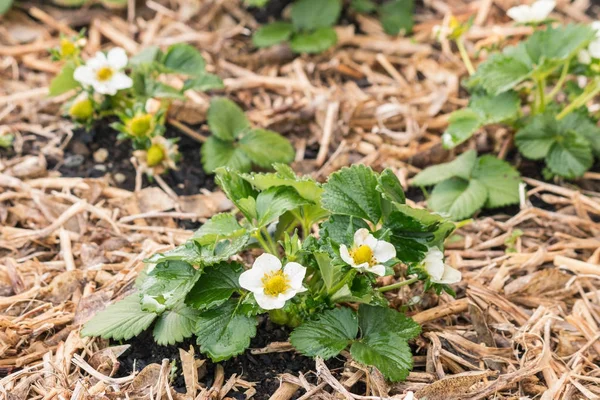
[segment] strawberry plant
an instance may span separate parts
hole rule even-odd
[[[137,280],[135,292],[100,312],[83,327],[82,335],[126,340],[151,327],[158,344],[173,344],[195,334],[201,351],[216,362],[241,354],[257,333],[258,316],[267,313],[272,322],[293,328],[290,339],[297,350],[307,356],[331,358],[347,348],[357,362],[377,367],[390,381],[405,379],[412,367],[412,356],[408,341],[420,333],[420,326],[405,314],[391,308],[384,293],[422,280],[426,288],[453,293],[449,285],[460,281],[461,273],[444,262],[443,249],[444,241],[454,229],[454,224],[440,216],[408,206],[398,179],[389,169],[379,174],[362,165],[345,168],[331,175],[324,185],[306,177],[297,177],[290,168],[276,163],[276,173],[243,173],[224,167],[216,169],[216,181],[236,207],[236,211],[214,215],[184,244],[170,251],[154,255],[147,260],[147,267]],[[248,250],[259,248],[263,251],[249,266],[230,259]],[[397,275],[398,282],[382,287],[377,277]]]

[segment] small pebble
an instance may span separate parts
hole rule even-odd
[[[84,156],[77,154],[76,155],[72,155],[65,158],[64,161],[64,166],[68,168],[73,168],[81,166],[85,160]]]
[[[99,164],[94,166],[94,169],[104,172],[106,172],[107,168],[105,165]]]
[[[109,155],[109,154],[108,150],[104,148],[99,148],[93,155],[94,161],[98,163],[104,163],[107,159]]]
[[[87,156],[90,154],[90,151],[86,145],[80,141],[77,140],[72,143],[71,148],[72,152],[78,155]]]
[[[126,178],[127,177],[123,174],[121,173],[117,173],[113,175],[116,182],[121,184],[121,183],[125,182]]]

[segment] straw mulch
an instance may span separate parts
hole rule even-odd
[[[114,187],[111,175],[101,179],[65,178],[47,168],[48,160],[59,163],[73,134],[73,124],[60,118],[58,109],[64,98],[46,98],[49,80],[60,67],[51,62],[47,49],[57,44],[59,34],[74,34],[73,27],[90,26],[86,55],[118,44],[132,54],[145,46],[189,42],[203,50],[209,69],[225,79],[225,93],[245,106],[253,123],[276,130],[291,139],[298,151],[294,169],[322,179],[341,166],[356,163],[393,168],[404,184],[422,167],[451,157],[441,148],[440,137],[451,111],[467,103],[459,94],[459,83],[466,72],[449,43],[433,44],[430,29],[451,12],[463,20],[475,15],[475,25],[466,38],[471,55],[485,58],[485,47],[505,44],[531,30],[511,25],[503,12],[517,1],[426,1],[427,7],[419,10],[414,40],[384,36],[377,20],[362,16],[356,18],[361,34],[350,26],[340,27],[338,48],[320,56],[294,58],[286,47],[252,51],[248,35],[258,22],[235,0],[216,1],[150,1],[124,15],[100,9],[69,10],[23,5],[0,22],[0,131],[15,134],[15,155],[0,159],[0,392],[2,398],[140,398],[223,399],[240,392],[254,398],[353,399],[402,398],[407,389],[416,391],[419,398],[436,399],[538,398],[545,399],[597,399],[600,395],[600,193],[566,184],[552,184],[529,179],[518,214],[480,217],[459,230],[447,247],[448,263],[461,270],[465,279],[457,287],[457,299],[425,293],[418,286],[390,294],[394,304],[405,308],[425,328],[416,343],[415,369],[405,382],[389,386],[376,370],[367,369],[348,359],[343,371],[330,371],[322,360],[316,360],[314,370],[298,375],[282,374],[280,388],[274,393],[259,393],[241,373],[228,376],[217,366],[215,376],[205,377],[203,356],[182,348],[180,355],[187,393],[177,393],[170,388],[170,360],[150,365],[136,375],[114,378],[119,358],[127,346],[108,347],[105,341],[79,337],[80,325],[108,303],[129,292],[146,256],[179,245],[192,234],[178,226],[181,220],[201,221],[232,206],[221,193],[204,191],[194,196],[179,197],[164,183],[131,192]],[[172,123],[200,142],[205,137],[188,126],[203,122],[210,95],[188,91],[188,101],[176,104],[170,116]],[[510,133],[496,126],[481,133],[468,146],[508,156],[511,146]],[[556,19],[589,21],[587,1],[560,2]],[[589,172],[578,184],[586,188],[597,188],[598,173]],[[275,343],[254,352],[292,351],[286,343]]]

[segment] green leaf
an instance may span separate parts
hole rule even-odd
[[[322,52],[334,46],[337,42],[337,35],[334,29],[328,27],[326,28],[320,28],[312,32],[306,33],[296,33],[290,41],[290,48],[297,53],[307,53],[309,54]]]
[[[366,305],[361,305],[358,311],[358,315],[361,337],[365,337],[377,335],[381,333],[392,333],[406,340],[414,339],[421,331],[421,326],[411,318],[402,313],[390,308]]]
[[[229,213],[220,213],[211,218],[194,233],[193,238],[195,241],[202,245],[214,244],[221,239],[242,235],[246,232],[246,229],[241,226],[235,217],[235,216]]]
[[[546,157],[557,137],[561,136],[561,122],[557,122],[554,115],[546,112],[545,114],[534,116],[523,128],[519,130],[515,136],[515,142],[521,153],[529,159],[538,160]]]
[[[151,64],[160,59],[163,55],[159,47],[157,46],[150,46],[145,48],[135,55],[129,59],[129,66],[138,66],[146,64]]]
[[[140,288],[141,294],[152,298],[169,309],[182,301],[197,281],[201,273],[194,268],[187,262],[182,261],[171,260],[158,263],[155,267],[147,272],[147,276]]]
[[[135,293],[126,297],[122,300],[112,304],[103,310],[99,312],[89,321],[84,326],[81,333],[82,336],[99,336],[105,339],[123,340],[127,340],[137,335],[149,327],[157,316],[157,314],[151,312],[143,311],[140,304],[139,294]]]
[[[298,0],[293,3],[291,10],[291,16],[292,22],[296,30],[301,31],[310,31],[333,26],[337,21],[341,12],[342,4],[341,0]]]
[[[456,177],[468,180],[475,165],[476,164],[477,154],[475,150],[470,150],[458,156],[455,160],[450,162],[431,166],[418,173],[412,180],[412,184],[418,186],[431,186],[453,177]]]
[[[200,76],[205,74],[205,62],[199,51],[194,47],[188,44],[180,43],[169,47],[163,56],[161,61],[164,66],[170,72],[180,73],[192,76]]]
[[[329,238],[335,245],[344,244],[351,245],[353,242],[354,233],[359,229],[364,228],[369,229],[369,225],[362,219],[343,215],[331,215],[328,220],[324,221],[321,225],[321,230],[320,235],[322,239]]]
[[[182,303],[180,303],[172,309],[162,314],[157,320],[153,330],[153,335],[156,342],[160,345],[172,345],[182,341],[192,335],[194,331],[196,321],[200,314],[198,311],[191,308]]]
[[[391,231],[389,240],[394,246],[397,252],[396,257],[406,263],[418,263],[423,259],[428,250],[433,244],[436,237],[435,233],[441,223],[436,220],[430,221],[424,221],[416,216],[405,213],[401,208],[391,213],[385,221],[383,228]],[[417,210],[423,212],[427,212],[424,210]],[[404,206],[406,210],[409,206]]]
[[[291,36],[293,31],[293,25],[289,23],[277,21],[263,26],[256,31],[252,37],[253,44],[257,47],[269,47],[288,40]]]
[[[472,174],[474,180],[475,178],[486,187],[488,192],[488,198],[484,207],[491,208],[503,207],[510,204],[518,204],[520,200],[519,191],[519,185],[521,181],[519,172],[507,162],[499,159],[491,155],[485,155],[478,159]]]
[[[414,0],[390,0],[380,6],[378,13],[379,14],[381,23],[384,30],[388,35],[396,35],[402,31],[410,33],[414,24],[413,12],[414,13]]]
[[[238,263],[220,263],[205,269],[201,280],[198,281],[188,294],[186,299],[186,303],[197,309],[203,310],[212,308],[221,305],[226,301],[240,288],[238,280],[240,275],[243,271],[243,266]]]
[[[288,186],[292,187],[304,198],[314,203],[320,203],[321,196],[323,191],[321,185],[309,176],[301,177],[296,176],[293,170],[288,166],[284,164],[275,164],[276,173],[264,173],[242,174],[241,176],[249,182],[256,188],[260,190],[265,190],[270,188],[280,186]]]
[[[6,13],[11,7],[13,2],[13,0],[0,0],[0,15],[2,15]]]
[[[272,168],[273,163],[290,163],[294,158],[295,152],[293,147],[287,139],[275,132],[263,129],[252,129],[246,133],[240,138],[239,143],[240,148],[252,162],[263,168]]]
[[[317,316],[315,320],[306,322],[295,329],[290,335],[290,341],[295,348],[301,353],[307,356],[328,359],[337,355],[343,350],[356,338],[358,331],[358,320],[354,311],[349,308],[344,307],[326,311]]]
[[[287,211],[294,210],[301,206],[306,205],[307,201],[300,196],[294,188],[286,186],[280,186],[271,188],[264,191],[259,194],[256,200],[256,208],[258,220],[257,223],[257,227],[263,227],[275,221]]]
[[[238,300],[231,299],[218,307],[207,311],[203,312],[198,319],[195,333],[197,337],[197,342],[200,346],[200,351],[206,354],[211,358],[213,362],[219,362],[230,358],[243,352],[250,344],[250,339],[256,335],[257,318],[248,316],[241,312]]]
[[[452,113],[449,119],[449,124],[447,129],[442,136],[442,141],[445,149],[449,149],[453,148],[467,140],[483,125],[482,116],[477,112],[469,108],[465,108],[456,111]]]
[[[328,210],[333,214],[341,214],[366,219],[376,224],[380,219],[382,214],[381,203],[381,196],[377,189],[378,181],[377,176],[372,169],[363,165],[355,165],[351,167],[344,168],[330,175],[327,182],[323,187],[324,191],[322,198],[322,205],[324,209]]]
[[[254,200],[258,194],[249,182],[242,178],[238,172],[227,168],[220,168],[215,171],[216,175],[215,181],[221,188],[232,202],[237,206],[247,219],[251,220],[256,217],[256,212],[255,207],[252,209],[245,208],[242,200],[250,198]]]
[[[495,54],[479,66],[476,72],[470,79],[468,83],[469,87],[479,85],[492,95],[496,95],[512,89],[531,76],[532,68],[529,64],[512,57],[505,54]]]
[[[144,81],[145,87],[144,85],[145,96],[159,98],[176,99],[180,99],[182,100],[186,98],[182,93],[182,91],[164,83],[151,79],[147,78]]]
[[[460,178],[451,178],[435,186],[428,201],[429,206],[435,211],[439,212],[446,213],[456,220],[460,220],[472,216],[475,212],[483,207],[488,197],[487,187],[477,180],[466,181]]]
[[[57,96],[64,93],[81,86],[74,78],[75,66],[70,63],[66,63],[63,67],[60,72],[56,77],[52,79],[49,89],[49,96]]]
[[[406,201],[405,193],[399,180],[390,168],[386,169],[379,175],[378,180],[377,190],[381,193],[384,198],[392,202],[399,204],[404,204]]]
[[[591,143],[594,154],[598,157],[600,157],[600,129],[593,120],[592,120],[587,116],[579,112],[575,112],[568,115],[560,121],[561,129],[566,132],[572,131],[586,138]]]
[[[360,13],[369,13],[375,11],[377,8],[377,4],[371,0],[352,0],[351,3],[351,8]]]
[[[202,161],[203,169],[209,173],[214,173],[215,170],[220,167],[228,167],[240,171],[249,171],[251,168],[251,161],[240,147],[231,142],[222,140],[214,136],[210,136],[202,146],[201,149]]]
[[[556,174],[569,179],[573,179],[582,176],[593,164],[593,156],[590,144],[586,139],[573,132],[568,132],[558,140],[554,142],[550,149],[546,159],[547,164],[551,171]]]
[[[342,275],[341,266],[332,264],[332,260],[326,252],[315,252],[314,256],[317,262],[321,276],[326,287],[328,291],[338,282]]]
[[[206,91],[216,89],[223,89],[224,87],[223,81],[216,75],[208,73],[204,73],[194,78],[186,80],[183,87],[181,91],[184,92],[188,90],[193,90]]]
[[[212,133],[218,138],[224,141],[232,141],[250,128],[250,124],[243,110],[234,102],[226,98],[221,97],[212,99],[207,114],[207,122]]]
[[[525,47],[530,58],[534,63],[539,64],[546,60],[560,61],[568,59],[575,54],[595,38],[595,32],[590,26],[582,24],[570,24],[565,26],[559,26],[555,28],[549,25],[546,30],[538,30],[531,35],[525,43]]]
[[[480,114],[481,118],[483,124],[490,124],[499,123],[514,118],[518,115],[520,108],[520,100],[518,94],[514,91],[507,91],[496,96],[482,95],[481,94],[473,96],[470,101],[469,108]]]

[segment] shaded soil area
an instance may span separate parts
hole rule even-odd
[[[255,382],[257,394],[253,398],[258,400],[267,399],[279,388],[280,384],[279,376],[284,373],[296,375],[300,372],[305,374],[309,371],[314,370],[315,365],[314,360],[291,351],[287,352],[252,355],[249,350],[242,354],[229,360],[219,363],[223,366],[226,380],[234,373],[250,382]],[[181,364],[179,356],[179,349],[189,350],[190,344],[194,346],[197,358],[206,358],[198,350],[194,337],[172,346],[162,346],[155,344],[150,329],[126,343],[132,346],[119,359],[121,364],[117,374],[122,377],[130,374],[134,369],[139,371],[149,364],[154,363],[160,364],[164,358],[174,360],[177,369],[172,385],[174,389],[180,392],[185,392],[185,385],[184,378],[181,372]],[[251,340],[250,348],[262,348],[273,342],[288,341],[289,330],[273,324],[264,316],[257,328],[257,336]],[[215,364],[207,359],[205,377],[199,380],[211,388],[214,381],[215,369]],[[326,362],[328,366],[332,370],[343,367],[343,361],[334,358]],[[231,392],[228,396],[238,399],[246,399],[242,393],[235,394]],[[314,375],[308,373],[306,377],[309,382],[316,382]]]

